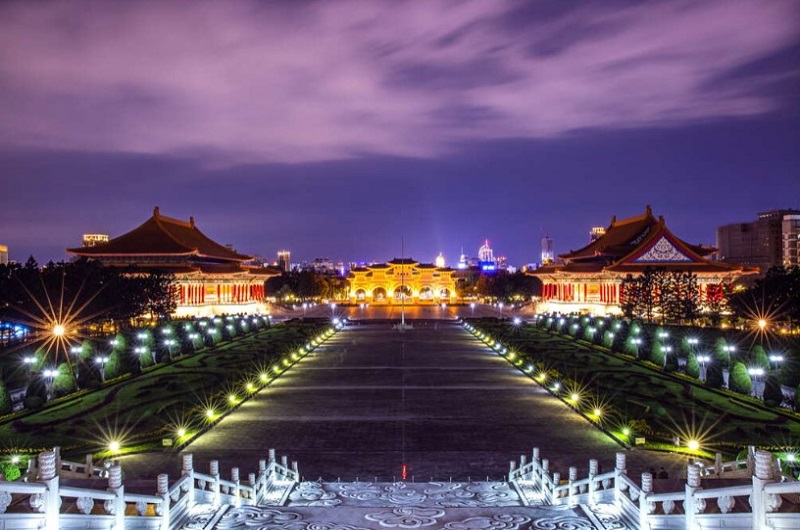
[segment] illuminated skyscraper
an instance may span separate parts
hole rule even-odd
[[[291,262],[290,258],[291,254],[289,250],[280,250],[277,254],[278,268],[287,274],[291,269]]]
[[[541,264],[544,265],[552,264],[554,261],[553,242],[546,233],[541,240]]]
[[[491,248],[487,238],[484,243],[479,249],[478,254],[479,261],[484,262],[494,262],[493,250]]]

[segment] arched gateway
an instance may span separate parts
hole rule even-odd
[[[395,259],[386,263],[373,264],[351,269],[349,276],[350,286],[349,298],[352,303],[397,304],[428,304],[451,303],[456,301],[456,280],[454,276],[455,270],[447,267],[438,267],[432,264],[420,263],[412,259]]]

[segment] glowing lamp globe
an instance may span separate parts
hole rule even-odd
[[[183,428],[179,428],[176,433],[178,437],[182,437],[186,435],[186,430]]]
[[[695,451],[699,449],[700,445],[698,441],[696,440],[690,440],[687,445],[689,449]]]
[[[52,330],[53,334],[57,337],[59,337],[63,336],[66,332],[65,328],[64,326],[60,324],[56,324],[53,328]]]
[[[764,319],[759,319],[757,322],[757,324],[760,330],[764,330],[765,329],[767,325],[767,321]]]
[[[117,441],[111,441],[108,447],[111,452],[115,452],[119,451],[120,447],[120,443]]]

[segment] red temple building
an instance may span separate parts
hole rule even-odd
[[[248,266],[243,263],[253,258],[234,251],[210,239],[195,226],[194,218],[190,217],[188,222],[161,215],[157,206],[151,217],[136,229],[96,246],[67,249],[72,254],[97,260],[106,266],[123,268],[130,273],[155,271],[173,273],[176,279],[177,308],[174,316],[207,316],[220,314],[257,313],[266,311],[264,283],[270,276],[279,275],[280,271],[258,266]]]
[[[635,277],[648,268],[662,268],[668,271],[691,273],[697,277],[701,301],[705,301],[721,292],[718,286],[729,283],[746,274],[757,274],[757,269],[749,269],[741,265],[711,261],[705,257],[717,249],[687,243],[676,236],[667,228],[663,217],[654,218],[651,208],[647,206],[645,214],[618,221],[614,216],[604,235],[582,248],[559,256],[564,263],[546,265],[528,273],[543,281],[542,299],[537,310],[560,312],[589,312],[600,315],[620,313],[621,282],[629,275]]]

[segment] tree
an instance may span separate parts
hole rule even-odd
[[[747,368],[744,363],[738,361],[733,363],[730,374],[730,389],[740,394],[749,395],[752,390],[752,381]]]
[[[722,367],[726,367],[730,366],[731,358],[729,350],[729,346],[726,340],[722,337],[718,337],[714,343],[713,356],[714,359],[719,362]]]
[[[13,410],[13,404],[11,396],[5,383],[3,380],[0,380],[0,415],[10,414]]]
[[[763,397],[764,403],[768,406],[780,406],[783,401],[783,395],[779,379],[773,375],[768,375],[765,380],[764,393]]]
[[[751,357],[753,365],[762,368],[767,372],[771,368],[769,359],[762,345],[756,344],[751,350]]]
[[[664,366],[666,358],[665,355],[664,346],[660,342],[656,341],[652,345],[650,353],[650,361],[654,364],[658,366]]]
[[[756,281],[753,287],[731,294],[728,299],[732,311],[741,319],[752,321],[756,319],[770,317],[775,320],[791,323],[800,319],[800,268],[796,267],[787,268],[779,266],[770,269],[764,278]]]
[[[717,363],[712,363],[707,366],[706,371],[706,380],[705,385],[711,388],[722,388],[724,385],[724,377],[723,372],[721,366]]]
[[[686,368],[686,373],[687,375],[696,379],[699,379],[701,374],[701,368],[694,353],[689,353],[687,357]]]

